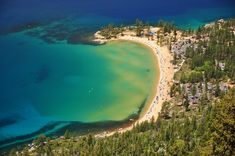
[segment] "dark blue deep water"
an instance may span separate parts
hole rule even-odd
[[[62,129],[69,125],[71,129],[79,129],[81,126],[77,124],[72,124],[64,122],[48,124],[48,121],[55,120],[42,117],[38,113],[32,106],[29,101],[17,100],[26,97],[37,97],[30,89],[25,96],[18,87],[12,82],[16,80],[22,86],[26,86],[32,78],[21,76],[23,77],[16,76],[17,74],[32,73],[28,75],[36,75],[33,69],[37,68],[36,76],[33,77],[34,82],[38,84],[47,82],[54,71],[52,67],[46,64],[50,61],[46,60],[47,56],[61,54],[58,58],[51,61],[57,61],[56,63],[50,62],[54,66],[58,67],[58,72],[67,66],[73,67],[75,63],[71,64],[72,60],[76,62],[75,58],[76,52],[84,53],[85,49],[93,49],[84,44],[83,36],[89,35],[108,23],[121,24],[131,24],[138,18],[151,23],[155,23],[160,20],[166,20],[175,23],[178,27],[185,28],[196,28],[206,23],[223,18],[227,19],[235,17],[235,0],[55,0],[0,0],[0,98],[0,148],[15,143],[23,142],[31,139],[41,133],[50,134]],[[10,113],[9,106],[10,102],[18,103],[17,107],[17,111],[21,111],[21,113]],[[102,63],[106,63],[102,60],[96,59],[92,61],[100,61],[100,67],[96,65],[96,68],[103,68]],[[93,59],[89,56],[89,52],[84,54],[88,57],[84,59],[80,57],[81,61]],[[62,57],[62,52],[69,50],[70,54]],[[68,62],[58,62],[58,60],[62,60],[66,58]],[[85,130],[90,125],[82,125]],[[60,46],[58,41],[64,42]],[[36,61],[40,66],[36,67]],[[71,46],[71,44],[80,44],[76,45]],[[52,95],[46,98],[52,98]],[[45,85],[44,89],[49,86]],[[52,79],[52,83],[56,83]],[[66,93],[60,92],[64,95]]]
[[[39,21],[44,21],[49,19],[64,18],[71,18],[76,16],[79,21],[76,22],[81,26],[99,26],[111,22],[113,23],[118,22],[118,23],[133,22],[137,17],[146,21],[158,21],[159,19],[163,19],[171,21],[180,26],[187,26],[189,25],[196,26],[216,19],[232,17],[235,15],[235,0],[162,0],[88,0],[49,0],[0,0],[0,20],[1,18],[0,26],[11,26],[17,24],[22,24],[22,22]]]

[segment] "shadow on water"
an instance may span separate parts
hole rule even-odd
[[[13,124],[17,122],[18,121],[17,117],[9,116],[10,117],[6,117],[2,119],[0,119],[0,128]]]
[[[95,134],[100,133],[104,131],[119,130],[117,129],[127,127],[129,126],[135,122],[140,116],[140,114],[142,110],[145,105],[147,98],[145,98],[141,103],[140,108],[139,106],[138,112],[132,114],[125,119],[120,121],[104,121],[88,123],[80,122],[72,121],[74,122],[53,122],[49,123],[45,126],[39,130],[30,134],[25,135],[12,138],[2,141],[0,141],[0,152],[3,151],[7,151],[14,147],[22,147],[23,144],[29,143],[41,134],[45,134],[49,137],[56,138],[64,134],[67,129],[70,133],[76,136],[79,136],[87,134]],[[66,124],[63,127],[54,131],[52,130],[54,129],[61,124]],[[48,134],[47,133],[48,131],[52,131]]]

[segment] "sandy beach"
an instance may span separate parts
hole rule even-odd
[[[173,82],[174,68],[171,62],[173,58],[168,48],[164,46],[165,47],[160,47],[156,42],[155,40],[150,40],[146,37],[138,37],[131,35],[126,34],[128,35],[119,36],[115,39],[108,40],[104,40],[98,33],[95,34],[100,36],[95,40],[101,43],[107,42],[115,40],[125,40],[139,43],[150,48],[154,54],[157,60],[159,71],[159,80],[156,80],[156,85],[154,91],[154,95],[148,104],[147,102],[145,108],[142,112],[139,119],[133,124],[127,127],[112,131],[106,131],[102,133],[96,135],[96,137],[102,137],[109,136],[117,132],[120,133],[130,130],[134,127],[135,124],[140,123],[146,121],[150,121],[153,117],[156,121],[161,110],[163,102],[169,99],[170,85]]]

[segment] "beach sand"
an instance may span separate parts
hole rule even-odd
[[[169,99],[170,85],[171,84],[173,80],[174,70],[173,65],[170,63],[173,58],[168,48],[166,47],[161,47],[157,45],[156,41],[148,40],[148,38],[144,37],[139,37],[127,35],[123,35],[125,36],[118,36],[118,38],[109,40],[109,41],[114,40],[125,40],[139,43],[151,48],[157,60],[159,71],[159,76],[157,81],[156,79],[156,85],[154,91],[155,93],[152,99],[146,104],[145,108],[140,115],[139,119],[135,121],[135,123],[127,127],[119,128],[118,130],[108,131],[103,132],[96,135],[94,136],[99,137],[104,137],[112,135],[117,132],[122,133],[132,129],[136,124],[141,123],[145,121],[151,121],[152,117],[156,121],[161,110],[163,102]],[[102,42],[100,43],[107,42],[107,40],[105,40],[105,41],[100,38],[96,39],[96,41]]]

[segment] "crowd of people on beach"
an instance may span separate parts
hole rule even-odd
[[[163,101],[167,99],[169,91],[167,85],[168,85],[167,72],[167,71],[170,67],[170,65],[168,65],[165,57],[168,57],[163,55],[161,49],[160,51],[160,47],[156,44],[156,41],[151,41],[147,39],[143,38],[136,37],[130,36],[125,36],[119,39],[125,39],[142,43],[146,45],[151,48],[154,52],[158,60],[160,71],[158,71],[160,75],[159,83],[157,87],[157,91],[151,104],[145,115],[141,118],[139,122],[146,121],[146,120],[150,121],[153,117],[155,118],[161,110],[157,110],[157,105],[161,103],[163,103]]]
[[[159,72],[158,70],[160,76],[159,80],[153,100],[152,100],[146,113],[142,116],[131,126],[124,128],[119,128],[117,131],[113,132],[106,132],[106,131],[100,134],[97,134],[96,137],[102,137],[109,136],[115,133],[115,132],[119,132],[121,133],[131,129],[135,124],[140,123],[144,121],[151,121],[152,119],[156,120],[161,110],[162,104],[164,101],[168,99],[170,89],[168,85],[171,81],[173,77],[174,72],[174,68],[170,62],[172,59],[170,52],[168,52],[168,50],[158,46],[156,40],[149,40],[148,38],[144,37],[140,37],[129,35],[123,35],[125,36],[120,36],[113,40],[127,40],[137,42],[145,45],[152,49],[157,60],[158,60],[159,70]]]

